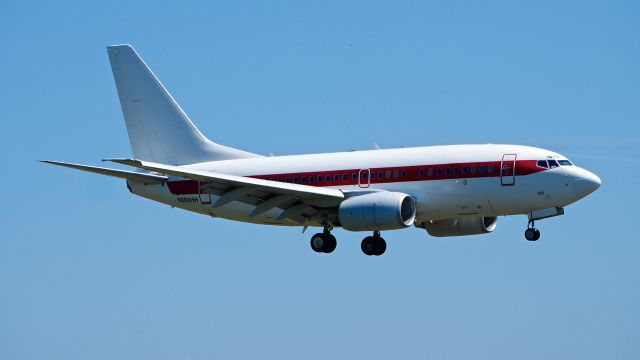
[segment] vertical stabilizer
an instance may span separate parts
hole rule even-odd
[[[134,157],[138,159],[173,165],[182,165],[210,161],[258,157],[259,155],[220,145],[209,140],[200,132],[136,52],[131,45],[116,45],[107,47],[109,57]]]

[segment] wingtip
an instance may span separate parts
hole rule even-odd
[[[106,158],[101,160],[104,162],[114,162],[131,161],[137,161],[136,159],[120,158]]]

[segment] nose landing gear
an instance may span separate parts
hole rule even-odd
[[[528,227],[524,233],[525,237],[528,241],[537,241],[540,237],[540,232],[534,225],[534,220],[529,220]]]
[[[362,252],[366,255],[371,256],[379,256],[383,254],[386,250],[386,243],[384,239],[380,235],[380,231],[374,231],[373,236],[366,237],[362,240],[361,247]]]
[[[323,253],[329,253],[333,252],[336,248],[337,244],[336,238],[330,233],[331,229],[330,227],[325,227],[323,232],[313,235],[310,241],[311,248],[316,252]]]

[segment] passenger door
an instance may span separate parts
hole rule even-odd
[[[502,186],[514,186],[515,182],[516,160],[517,154],[504,154],[502,158],[500,171],[501,183]]]

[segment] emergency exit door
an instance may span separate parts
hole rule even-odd
[[[370,169],[362,169],[359,171],[358,182],[359,187],[364,188],[368,188],[370,184],[370,177],[371,173]]]

